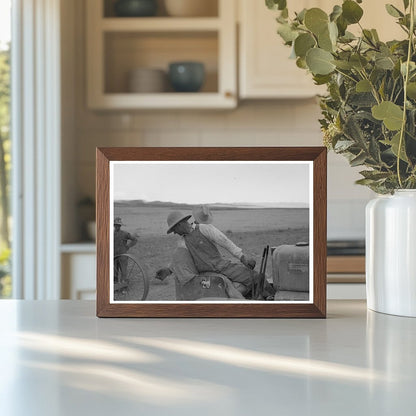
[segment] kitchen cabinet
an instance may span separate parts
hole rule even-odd
[[[311,75],[296,66],[295,60],[289,58],[292,50],[284,44],[277,32],[277,25],[275,18],[279,12],[268,10],[263,1],[239,0],[239,94],[241,99],[279,99],[306,98],[325,93],[325,87],[314,85]],[[364,27],[377,29],[381,40],[385,41],[395,38],[403,38],[403,33],[399,27],[378,0],[367,0],[360,5],[364,10],[364,15],[361,23]],[[334,4],[341,4],[341,1],[336,2],[332,0],[299,0],[288,5],[290,11],[299,11],[304,8],[319,7],[329,13],[332,9]],[[357,24],[347,28],[354,33],[359,33],[360,29]],[[392,4],[396,5],[399,9],[403,8],[402,0],[392,0]]]
[[[237,105],[236,30],[236,5],[234,0],[209,0],[217,3],[217,15],[204,17],[171,17],[163,14],[152,17],[115,17],[112,11],[111,2],[103,0],[88,0],[86,4],[87,62],[87,100],[89,109],[125,109],[194,108],[233,108]],[[169,63],[178,61],[198,61],[204,63],[206,75],[204,84],[200,92],[182,93],[174,92],[168,88],[164,92],[152,93],[139,93],[129,92],[127,79],[130,71],[142,68],[168,70]]]
[[[263,1],[239,0],[239,94],[242,99],[256,98],[261,99],[277,99],[306,98],[315,96],[323,91],[322,87],[318,87],[313,84],[312,77],[303,70],[297,67],[294,60],[289,58],[292,50],[284,45],[282,40],[277,34],[276,11],[268,10]],[[301,10],[302,8],[319,7],[330,10],[324,5],[329,1],[309,0],[298,0],[296,4],[296,10]]]
[[[75,244],[63,244],[61,247],[61,267],[62,271],[61,282],[61,299],[84,300],[95,300],[96,296],[96,265],[95,244],[91,243],[79,243]]]

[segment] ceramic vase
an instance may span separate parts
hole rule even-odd
[[[114,5],[115,15],[121,17],[147,17],[156,15],[157,9],[157,4],[156,0],[118,0]]]
[[[384,313],[412,317],[416,317],[416,190],[398,190],[392,195],[379,197],[369,202],[366,208],[366,277],[367,305],[369,309]]]

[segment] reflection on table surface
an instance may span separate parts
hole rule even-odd
[[[1,319],[0,392],[0,415],[68,415],[89,413],[104,415],[134,414],[149,415],[153,414],[188,415],[202,414],[251,415],[260,412],[279,412],[283,415],[314,414],[415,415],[416,409],[413,398],[416,385],[416,320],[380,314],[367,310],[364,301],[329,301],[327,320],[281,319],[96,319],[94,302],[57,301],[53,302],[1,301],[0,306]]]

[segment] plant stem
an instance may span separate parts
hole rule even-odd
[[[344,73],[337,68],[335,68],[335,71],[339,73],[347,78],[348,78],[354,82],[355,83],[359,82],[358,81],[352,77],[347,74]]]
[[[410,64],[412,53],[413,46],[414,26],[414,0],[410,0],[410,27],[409,34],[408,51],[406,63],[406,70],[404,78],[404,94],[403,111],[402,124],[400,132],[400,136],[398,149],[397,160],[397,172],[399,184],[400,188],[403,188],[400,171],[400,157],[404,139],[404,135],[406,124],[407,97],[407,85],[409,77],[409,72]]]

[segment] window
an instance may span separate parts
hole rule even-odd
[[[6,298],[11,297],[12,287],[11,283],[10,262],[10,248],[11,244],[10,237],[10,178],[11,158],[10,153],[11,149],[10,126],[10,63],[11,25],[10,0],[0,0],[0,298]]]

